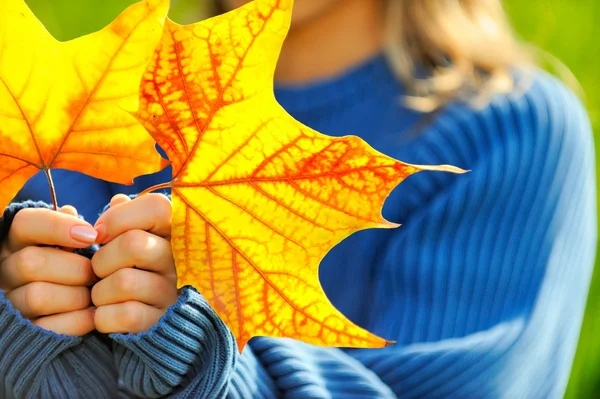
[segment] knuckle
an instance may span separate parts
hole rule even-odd
[[[19,211],[14,217],[13,222],[11,226],[11,232],[15,238],[20,239],[25,238],[26,233],[29,223],[30,218],[33,208],[27,208]]]
[[[55,298],[53,293],[46,284],[40,283],[31,283],[26,286],[23,300],[26,307],[31,313],[38,314],[43,314],[48,304],[53,303]]]
[[[152,194],[147,196],[152,213],[160,220],[169,220],[171,216],[171,211],[172,205],[170,200],[165,195],[161,194]]]
[[[17,253],[15,265],[16,265],[17,273],[26,281],[34,281],[39,274],[40,270],[44,267],[44,257],[40,253],[40,249],[36,247],[26,247]]]
[[[144,318],[143,305],[139,303],[135,302],[124,302],[120,307],[120,311],[118,315],[118,320],[122,327],[127,331],[136,331],[142,329],[144,322]]]
[[[141,230],[130,230],[123,234],[121,242],[122,245],[121,250],[125,253],[130,254],[133,261],[142,261],[147,250],[148,242],[148,233]]]
[[[82,336],[94,330],[94,320],[93,313],[89,311],[78,311],[70,314],[66,317],[64,322],[60,326],[60,333],[73,336]]]
[[[128,268],[119,270],[115,274],[115,281],[116,289],[121,292],[132,292],[136,291],[139,284],[139,276],[135,269]]]
[[[61,207],[60,211],[73,216],[77,216],[78,215],[78,211],[77,210],[74,206],[70,205],[66,205],[62,207]]]
[[[124,194],[116,194],[111,198],[110,202],[111,206],[112,204],[118,202],[127,201],[129,198],[130,197]]]
[[[106,311],[106,308],[101,306],[102,307],[98,307],[93,315],[93,323],[97,331],[101,333],[108,333],[112,332],[109,327],[111,319]]]

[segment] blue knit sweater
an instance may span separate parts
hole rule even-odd
[[[400,229],[363,231],[350,237],[330,252],[321,265],[321,281],[332,302],[354,322],[398,344],[379,350],[350,350],[314,347],[286,339],[254,338],[240,356],[230,333],[198,292],[185,287],[178,301],[151,331],[137,335],[89,335],[83,338],[60,336],[33,326],[18,314],[0,292],[0,382],[4,398],[114,398],[119,380],[124,397],[229,398],[489,398],[560,398],[564,392],[579,335],[594,258],[597,230],[593,144],[589,123],[580,102],[561,84],[546,74],[536,73],[521,92],[496,96],[488,107],[477,111],[456,102],[433,114],[423,115],[401,105],[402,90],[381,56],[335,78],[305,87],[277,88],[279,102],[301,122],[330,135],[358,134],[380,151],[407,162],[422,164],[448,163],[472,170],[469,174],[422,173],[408,179],[388,198],[383,216],[404,225]],[[116,192],[136,193],[149,185],[169,180],[169,171],[141,179],[132,187],[116,186],[71,172],[55,171],[60,202],[74,205],[91,221]],[[45,178],[37,175],[22,191],[19,198],[49,200]],[[4,236],[15,210],[25,205],[14,205],[7,213],[0,232]]]

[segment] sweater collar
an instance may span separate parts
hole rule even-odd
[[[297,85],[275,84],[275,94],[278,101],[289,113],[308,111],[334,104],[344,106],[363,100],[367,97],[388,92],[400,95],[403,91],[400,84],[390,68],[383,54],[378,55],[350,68],[338,75],[330,78],[315,81],[307,84]]]

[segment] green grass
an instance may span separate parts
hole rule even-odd
[[[64,41],[99,30],[112,21],[125,8],[139,0],[104,0],[100,2],[92,0],[24,0],[30,7],[45,26],[58,40]],[[183,24],[195,22],[204,14],[202,12],[209,0],[172,0],[169,16],[175,21]]]
[[[600,131],[600,83],[596,77],[600,70],[600,54],[598,42],[600,35],[600,2],[593,0],[504,0],[505,4],[516,30],[521,37],[558,58],[573,72],[585,94],[584,101],[588,109],[596,133]],[[67,40],[99,29],[111,21],[125,7],[136,0],[104,0],[100,3],[93,0],[26,0],[36,14],[44,23],[50,32],[60,40]],[[588,302],[587,312],[567,394],[567,399],[600,397],[600,314],[600,266],[597,266]],[[207,0],[173,0],[171,16],[176,22],[187,23],[195,21],[201,14],[200,10]],[[598,162],[595,170],[600,171]],[[598,154],[599,149],[597,140],[596,149]]]

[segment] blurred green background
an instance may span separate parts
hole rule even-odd
[[[548,53],[540,60],[542,66],[559,75],[580,94],[588,109],[596,134],[600,131],[600,83],[596,77],[600,70],[600,53],[597,41],[600,36],[600,3],[596,0],[503,0],[517,32],[522,38]],[[58,40],[67,40],[99,29],[109,22],[127,5],[132,4],[136,0],[104,0],[100,2],[93,0],[25,0]],[[566,398],[600,398],[600,306],[600,266],[597,266],[588,302],[586,316]],[[210,0],[172,0],[171,18],[180,23],[189,23],[200,19],[209,4]],[[600,149],[597,139],[596,152]],[[600,162],[595,168],[600,171]]]

